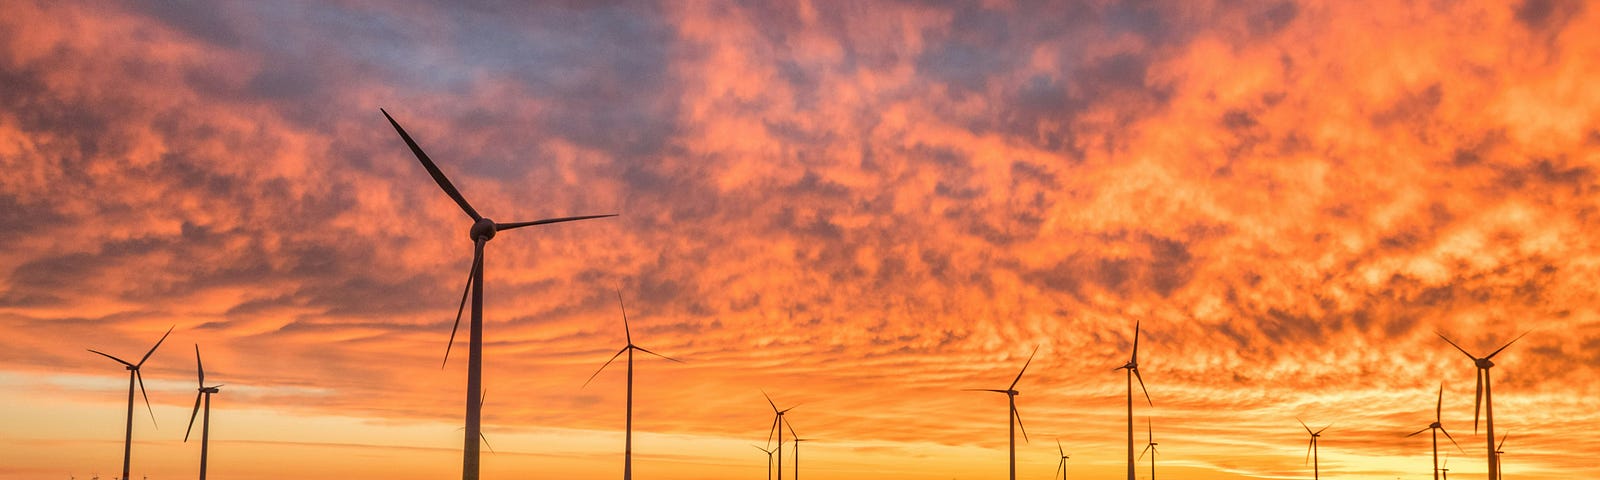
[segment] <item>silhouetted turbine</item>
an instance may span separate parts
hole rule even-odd
[[[1490,370],[1494,365],[1491,359],[1531,331],[1530,329],[1484,357],[1476,357],[1441,333],[1435,333],[1473,361],[1476,369],[1477,385],[1475,389],[1474,434],[1477,430],[1480,407],[1485,416],[1486,432],[1486,443],[1488,451],[1488,472],[1497,472],[1498,460],[1494,454],[1492,392],[1490,378]]]
[[[1313,464],[1314,468],[1314,479],[1320,480],[1318,449],[1319,438],[1321,433],[1331,426],[1331,424],[1313,432],[1301,419],[1296,419],[1305,429],[1310,436],[1310,440],[1308,446],[1307,460]]]
[[[752,444],[752,446],[762,451],[767,454],[768,463],[767,466],[767,474],[768,480],[772,480],[773,460],[773,454],[775,450],[768,449]]]
[[[1061,480],[1066,480],[1066,467],[1067,461],[1070,457],[1065,452],[1057,438],[1058,448],[1058,452],[1060,456],[1059,460],[1058,469],[1056,475],[1060,477]]]
[[[184,440],[186,442],[192,429],[195,418],[202,408],[202,398],[204,405],[204,415],[202,419],[202,430],[200,468],[199,478],[202,480],[206,479],[208,452],[209,424],[209,402],[211,394],[220,392],[219,387],[224,385],[206,386],[204,381],[205,376],[197,343],[195,347],[197,364],[198,389],[196,400]]]
[[[1036,347],[1010,386],[1006,389],[963,389],[967,391],[981,391],[1001,393],[1007,395],[1009,406],[1008,418],[1009,432],[1008,438],[1009,444],[1009,471],[1011,480],[1016,480],[1015,443],[1015,435],[1022,422],[1015,404],[1015,397],[1020,394],[1015,388],[1037,352],[1038,347]],[[1022,430],[1025,441],[1029,441],[1024,426]]]
[[[793,480],[798,480],[799,466],[799,443],[814,440],[807,438],[798,438],[791,426],[790,430],[791,434],[796,436],[792,440],[794,452],[794,476]]]
[[[131,454],[131,446],[132,418],[134,402],[134,390],[136,381],[140,393],[144,398],[151,416],[153,426],[156,426],[153,410],[148,399],[148,395],[142,383],[142,376],[140,369],[144,362],[148,359],[175,327],[174,324],[137,363],[130,363],[111,355],[91,349],[87,351],[104,356],[124,365],[130,374],[130,381],[128,393],[128,403],[126,420],[125,443],[122,478],[127,478],[130,470]]]
[[[482,304],[485,244],[498,232],[523,227],[614,216],[614,214],[564,217],[522,222],[498,223],[479,214],[403,128],[385,110],[380,109],[391,124],[433,179],[462,209],[474,222],[469,231],[469,237],[474,243],[474,258],[445,356],[446,363],[469,291],[472,302],[469,347],[468,381],[466,397],[466,434],[464,438],[463,480],[476,480],[479,475],[479,456],[478,443],[471,438],[481,438],[481,402],[479,398],[482,382]]]
[[[793,406],[780,410],[768,395],[763,391],[763,395],[769,403],[775,414],[774,422],[769,432],[768,444],[771,444],[774,432],[776,432],[777,438],[777,447],[774,449],[777,455],[777,479],[782,480],[782,459],[783,429],[786,427],[790,428],[792,433],[792,426],[788,426],[788,422],[785,418],[785,414],[797,406]]]
[[[1127,412],[1128,416],[1127,431],[1127,480],[1135,480],[1135,464],[1133,426],[1132,387],[1134,380],[1138,380],[1141,390],[1147,398],[1147,402],[1153,407],[1153,402],[1150,398],[1138,370],[1137,360],[1139,329],[1139,323],[1137,320],[1132,353],[1129,362],[1117,369],[1127,369],[1128,376]]]
[[[1449,469],[1447,468],[1448,464],[1448,460],[1449,456],[1447,451],[1444,458],[1443,465],[1440,467],[1439,472],[1441,475],[1441,480],[1448,480],[1448,473]]]
[[[1442,425],[1441,419],[1442,415],[1442,392],[1443,384],[1441,384],[1439,391],[1439,396],[1436,406],[1436,419],[1428,427],[1408,435],[1408,438],[1433,429],[1433,466],[1435,480],[1439,480],[1439,461],[1437,445],[1437,436],[1439,432],[1443,431],[1449,440],[1454,444],[1464,453],[1459,445]]]
[[[1153,441],[1153,427],[1148,418],[1147,419],[1147,432],[1149,436],[1147,446],[1140,454],[1140,459],[1148,452],[1152,458],[1151,465],[1151,473],[1150,480],[1156,480],[1156,475],[1155,467],[1156,461],[1156,456],[1160,453],[1156,447],[1159,444]]]
[[[1504,453],[1503,450],[1504,445],[1509,433],[1507,432],[1502,438],[1499,444],[1495,449],[1494,454],[1496,461],[1495,465],[1497,470],[1494,473],[1494,479],[1497,480],[1501,478],[1501,470],[1503,464],[1499,457]]]
[[[631,342],[631,332],[629,328],[625,309],[620,292],[618,292],[619,307],[621,307],[625,330],[626,345],[597,370],[585,383],[584,388],[616,359],[625,353],[627,354],[627,370],[625,438],[625,459],[624,480],[631,480],[631,436],[633,393],[633,351],[638,350],[671,361],[682,363],[680,360],[674,359],[635,345]]]

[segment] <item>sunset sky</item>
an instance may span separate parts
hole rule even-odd
[[[71,1],[4,1],[0,30],[0,479],[110,478],[120,472],[128,373],[89,348],[136,360],[171,326],[176,329],[143,368],[156,425],[141,403],[134,418],[133,478],[189,478],[198,474],[199,444],[181,442],[195,393],[194,345],[203,350],[213,397],[209,474],[227,479],[438,479],[460,475],[466,366],[464,338],[440,367],[471,258],[470,219],[436,186],[378,110],[391,112],[483,214],[500,222],[616,212],[620,217],[505,231],[488,244],[486,306],[484,479],[619,478],[622,472],[624,368],[582,383],[624,343],[618,292],[625,300],[635,343],[685,362],[637,361],[634,474],[649,479],[763,479],[771,394],[801,436],[805,479],[995,479],[1006,475],[1006,399],[961,388],[1004,389],[1036,347],[1016,402],[1031,442],[1017,441],[1018,478],[1048,479],[1064,445],[1071,479],[1122,479],[1126,456],[1125,363],[1140,321],[1140,368],[1155,406],[1135,404],[1140,446],[1148,418],[1160,448],[1160,479],[1310,479],[1302,420],[1321,428],[1321,474],[1348,479],[1432,478],[1428,427],[1441,383],[1451,474],[1485,479],[1485,433],[1473,431],[1474,366],[1435,332],[1480,355],[1532,330],[1494,360],[1496,435],[1509,432],[1503,470],[1509,479],[1600,478],[1600,99],[1600,11],[1578,0],[1420,2],[1308,1],[821,2]]]

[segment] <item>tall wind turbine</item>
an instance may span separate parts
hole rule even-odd
[[[799,450],[800,443],[813,440],[809,438],[799,438],[791,428],[791,434],[796,436],[792,440],[794,452],[793,480],[798,480],[799,466]]]
[[[1296,419],[1305,429],[1310,436],[1308,447],[1307,459],[1313,464],[1314,470],[1314,480],[1320,480],[1318,450],[1318,446],[1320,434],[1332,425],[1331,424],[1313,432],[1301,419]]]
[[[1057,438],[1059,458],[1058,471],[1056,474],[1062,480],[1066,480],[1066,467],[1067,461],[1070,457],[1065,452]]]
[[[1439,432],[1443,431],[1449,440],[1461,450],[1459,445],[1442,425],[1440,418],[1442,415],[1442,391],[1443,385],[1441,384],[1439,391],[1439,398],[1436,404],[1436,417],[1435,421],[1425,428],[1411,434],[1407,435],[1408,438],[1433,429],[1433,468],[1435,480],[1439,480],[1439,462],[1437,437]]]
[[[202,428],[200,470],[199,478],[202,480],[206,479],[208,451],[209,425],[209,401],[212,394],[220,392],[219,387],[224,385],[206,386],[204,381],[205,376],[197,343],[195,347],[197,363],[198,382],[198,390],[195,404],[191,414],[191,419],[188,426],[184,440],[186,442],[192,429],[195,418],[202,408],[202,397],[204,405],[204,415],[202,421]]]
[[[1128,384],[1127,405],[1128,419],[1127,436],[1128,440],[1127,447],[1127,480],[1135,480],[1135,458],[1134,453],[1132,384],[1136,378],[1148,402],[1153,408],[1153,402],[1150,398],[1138,370],[1137,359],[1139,328],[1139,324],[1137,320],[1132,353],[1129,362],[1117,369],[1126,369],[1128,373]]]
[[[768,463],[767,466],[767,474],[768,480],[772,480],[773,458],[772,458],[775,451],[770,449],[765,448],[755,445],[751,445],[754,447],[762,451],[767,454]]]
[[[769,436],[768,441],[770,446],[774,430],[776,432],[778,443],[775,449],[777,456],[777,479],[782,480],[782,462],[783,430],[788,424],[785,415],[788,411],[796,407],[794,406],[780,410],[768,395],[763,391],[763,395],[766,399],[773,410],[775,415],[772,427],[769,431]]]
[[[585,387],[616,359],[625,353],[627,354],[627,383],[626,406],[625,459],[624,480],[631,480],[631,433],[632,417],[634,364],[633,352],[636,350],[668,360],[683,363],[679,360],[662,355],[631,343],[631,331],[628,326],[625,307],[622,301],[621,293],[618,291],[618,298],[622,313],[624,323],[626,344],[585,382]]]
[[[1497,464],[1498,460],[1494,453],[1494,430],[1490,370],[1494,365],[1491,359],[1531,331],[1530,329],[1484,357],[1476,357],[1441,333],[1435,333],[1475,363],[1477,381],[1474,416],[1474,434],[1477,430],[1480,406],[1485,418],[1486,432],[1486,440],[1488,451],[1488,472],[1498,472]]]
[[[403,128],[385,110],[380,109],[429,174],[447,195],[451,197],[474,222],[469,231],[469,237],[474,243],[474,258],[445,356],[446,362],[467,298],[467,293],[471,293],[471,311],[468,370],[465,407],[466,411],[463,464],[463,480],[476,480],[479,475],[479,441],[474,439],[481,438],[481,403],[479,397],[482,386],[482,309],[485,246],[498,232],[523,227],[614,216],[614,214],[564,217],[522,222],[498,223],[479,214]]]
[[[137,363],[130,363],[114,356],[91,349],[87,351],[104,356],[124,365],[129,372],[130,378],[126,422],[125,445],[122,478],[128,478],[130,469],[131,449],[132,418],[134,403],[134,389],[136,381],[140,393],[144,398],[154,426],[155,422],[153,411],[148,400],[148,395],[142,383],[142,376],[140,368],[167,337],[175,327],[174,324]]]
[[[1156,460],[1156,456],[1160,453],[1156,447],[1159,444],[1153,441],[1153,424],[1147,423],[1147,431],[1149,435],[1146,449],[1140,453],[1141,460],[1145,453],[1149,453],[1151,457],[1151,473],[1150,480],[1156,480],[1156,472],[1155,468]],[[1147,422],[1149,422],[1148,417]]]
[[[963,389],[967,391],[981,391],[1001,393],[1007,395],[1009,406],[1008,418],[1009,430],[1009,464],[1010,480],[1016,480],[1015,438],[1016,432],[1021,425],[1020,417],[1015,404],[1015,397],[1020,394],[1015,388],[1036,354],[1039,347],[1036,347],[1010,386],[1006,389]],[[1025,428],[1022,428],[1024,439],[1028,441]]]

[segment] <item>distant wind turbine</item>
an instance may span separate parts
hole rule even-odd
[[[1308,446],[1307,460],[1313,464],[1314,470],[1314,480],[1320,480],[1318,448],[1320,434],[1332,425],[1331,424],[1313,432],[1301,419],[1297,419],[1310,436],[1310,440]]]
[[[1021,393],[1015,389],[1037,351],[1039,347],[1036,347],[1010,386],[1006,389],[963,389],[967,391],[980,391],[1001,393],[1007,395],[1009,406],[1008,416],[1009,432],[1008,438],[1009,442],[1009,464],[1010,480],[1016,480],[1015,438],[1016,432],[1022,424],[1015,402],[1015,397]],[[1026,434],[1025,427],[1021,427],[1025,442],[1029,440]]]
[[[1503,435],[1499,444],[1493,453],[1496,458],[1496,470],[1494,473],[1494,480],[1498,480],[1502,478],[1500,469],[1503,467],[1503,463],[1499,457],[1504,453],[1503,449],[1505,442],[1509,435],[1508,431],[1505,435]]]
[[[767,467],[767,476],[768,480],[772,480],[773,460],[773,455],[775,450],[768,449],[763,447],[751,444],[752,446],[758,449],[767,454],[767,458],[768,462]]]
[[[1476,370],[1477,384],[1475,396],[1474,425],[1474,434],[1477,430],[1480,408],[1485,417],[1486,433],[1486,442],[1489,453],[1487,457],[1488,465],[1488,472],[1498,472],[1497,464],[1498,460],[1494,453],[1494,430],[1492,402],[1492,392],[1490,378],[1490,369],[1495,365],[1491,359],[1531,331],[1530,329],[1484,357],[1476,357],[1441,333],[1435,333],[1463,354],[1473,360]]]
[[[1147,431],[1149,436],[1147,446],[1141,453],[1140,456],[1141,460],[1145,453],[1149,453],[1151,457],[1151,473],[1150,480],[1156,480],[1156,472],[1155,468],[1156,464],[1156,458],[1159,453],[1157,447],[1158,443],[1153,441],[1153,425],[1147,417]]]
[[[1057,441],[1058,445],[1059,460],[1057,476],[1059,476],[1061,480],[1066,480],[1066,467],[1067,461],[1070,457],[1065,453],[1058,439]]]
[[[624,323],[626,344],[585,382],[585,387],[591,382],[608,366],[619,357],[625,353],[627,354],[627,376],[625,450],[625,459],[624,480],[631,480],[631,455],[633,388],[634,367],[633,352],[636,350],[668,360],[683,363],[679,360],[661,355],[632,343],[631,338],[631,331],[628,325],[625,306],[622,301],[621,292],[617,293]]]
[[[794,432],[792,428],[790,428],[791,434],[796,436],[792,440],[794,452],[793,480],[798,480],[799,466],[799,450],[800,443],[814,440],[809,438],[799,438]]]
[[[1439,470],[1441,476],[1441,480],[1448,480],[1448,473],[1449,469],[1447,468],[1449,456],[1448,452],[1446,452],[1443,463]]]
[[[211,394],[220,392],[219,387],[224,385],[206,386],[204,381],[205,376],[197,343],[195,347],[197,364],[198,388],[196,400],[184,440],[186,442],[192,429],[195,418],[202,408],[202,397],[204,405],[204,415],[202,419],[202,429],[200,467],[199,480],[206,479],[208,452],[209,424],[209,407]]]
[[[153,427],[156,423],[148,398],[148,394],[143,385],[140,368],[167,337],[175,327],[174,324],[137,363],[130,363],[114,356],[91,349],[87,351],[104,356],[124,365],[129,372],[130,380],[128,395],[128,403],[126,420],[125,443],[122,476],[125,480],[129,476],[131,456],[131,446],[132,418],[134,403],[134,389],[136,381],[140,393],[144,398],[151,416]]]
[[[474,243],[474,258],[445,356],[446,362],[460,321],[461,311],[465,306],[469,291],[472,304],[469,339],[468,382],[466,389],[466,431],[464,439],[463,480],[477,480],[479,476],[479,442],[472,438],[481,438],[481,402],[479,398],[482,385],[482,306],[485,244],[498,232],[523,227],[615,216],[615,214],[566,217],[511,223],[498,223],[479,214],[403,128],[384,109],[380,110],[434,180],[462,209],[475,222],[469,230],[469,237]]]
[[[1436,417],[1435,421],[1425,428],[1411,434],[1407,435],[1408,438],[1433,429],[1433,466],[1435,480],[1439,480],[1439,461],[1437,436],[1439,432],[1443,431],[1449,440],[1461,450],[1459,445],[1442,425],[1442,392],[1443,384],[1441,384],[1439,391],[1439,397],[1436,406]]]
[[[769,431],[769,436],[768,441],[770,446],[774,430],[777,436],[777,446],[775,449],[777,456],[777,480],[782,480],[782,462],[783,430],[788,424],[784,415],[798,405],[783,409],[779,409],[769,396],[763,391],[763,395],[766,399],[773,410],[775,415],[772,427]]]
[[[1148,402],[1153,408],[1153,402],[1150,398],[1138,370],[1137,360],[1139,329],[1139,323],[1137,320],[1132,353],[1129,362],[1117,369],[1124,369],[1128,371],[1128,383],[1127,406],[1128,417],[1127,438],[1127,480],[1135,480],[1135,460],[1134,451],[1132,385],[1136,378]]]

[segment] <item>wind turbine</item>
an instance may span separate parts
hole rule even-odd
[[[563,217],[523,222],[499,223],[480,215],[409,135],[385,110],[380,109],[391,124],[433,179],[462,209],[474,222],[469,231],[469,237],[474,243],[474,257],[445,356],[446,362],[460,321],[461,313],[470,291],[472,305],[469,338],[468,383],[466,389],[466,430],[464,439],[463,480],[476,480],[479,475],[479,442],[472,439],[481,437],[481,403],[479,398],[482,382],[482,306],[485,244],[499,232],[523,227],[614,216],[616,214]]]
[[[1156,456],[1160,453],[1156,447],[1159,444],[1153,441],[1153,424],[1147,423],[1147,430],[1149,437],[1146,449],[1140,453],[1141,460],[1145,453],[1148,452],[1152,458],[1151,465],[1151,473],[1150,480],[1156,480],[1155,469]],[[1147,422],[1149,422],[1148,417]]]
[[[202,428],[200,470],[199,478],[202,480],[206,479],[208,451],[209,425],[209,402],[211,394],[220,392],[219,387],[224,385],[206,386],[204,380],[205,376],[197,343],[195,347],[197,363],[198,383],[198,390],[195,404],[191,414],[191,418],[184,440],[186,442],[192,429],[196,414],[200,413],[202,406],[202,397],[204,401],[204,415],[202,421]]]
[[[1435,480],[1439,480],[1439,464],[1437,435],[1442,430],[1449,440],[1454,444],[1464,453],[1464,451],[1443,426],[1440,419],[1442,414],[1442,391],[1443,385],[1441,384],[1439,391],[1439,397],[1436,407],[1436,420],[1427,427],[1411,434],[1407,435],[1408,438],[1433,429],[1433,452],[1434,474]]]
[[[778,444],[775,450],[777,457],[777,479],[782,480],[782,460],[783,428],[789,424],[785,419],[785,414],[797,406],[793,406],[780,410],[768,395],[763,391],[763,395],[769,403],[775,414],[774,421],[772,427],[769,431],[769,446],[772,439],[773,431],[775,431],[777,436]]]
[[[585,383],[585,387],[616,359],[625,353],[627,354],[627,383],[626,406],[625,459],[624,480],[631,480],[631,434],[633,395],[633,351],[636,350],[668,360],[683,363],[679,360],[661,355],[642,347],[637,346],[631,342],[631,332],[628,326],[625,308],[622,301],[621,293],[618,292],[619,307],[621,307],[625,330],[626,345],[597,370]]]
[[[104,356],[124,365],[129,372],[130,378],[128,393],[128,402],[126,422],[125,445],[122,478],[126,479],[129,475],[131,456],[131,446],[132,418],[134,403],[134,388],[137,381],[138,388],[146,403],[151,416],[153,426],[156,425],[153,409],[150,405],[147,392],[143,386],[140,368],[167,337],[175,327],[175,325],[170,328],[147,353],[142,357],[138,363],[130,363],[114,356],[88,348],[88,351]]]
[[[1493,453],[1496,458],[1496,464],[1495,462],[1496,469],[1493,480],[1497,480],[1501,478],[1501,472],[1500,468],[1504,465],[1500,461],[1499,457],[1503,454],[1503,447],[1509,434],[1508,431],[1503,437]]]
[[[752,446],[762,451],[767,454],[768,461],[767,472],[768,476],[768,480],[772,480],[772,475],[773,461],[772,457],[775,450],[771,450],[752,444]]]
[[[1497,464],[1498,460],[1494,453],[1494,432],[1490,370],[1494,365],[1491,359],[1531,331],[1530,329],[1484,357],[1476,357],[1441,333],[1435,333],[1474,362],[1476,371],[1477,383],[1475,398],[1474,421],[1474,434],[1477,430],[1480,407],[1485,416],[1486,434],[1486,442],[1489,453],[1488,458],[1488,472],[1498,472]]]
[[[1310,440],[1308,446],[1307,460],[1311,461],[1314,467],[1314,479],[1320,480],[1318,449],[1319,438],[1321,433],[1331,426],[1331,424],[1313,432],[1301,419],[1296,420],[1303,426],[1310,436]]]
[[[814,440],[807,438],[799,438],[790,427],[791,434],[796,436],[792,440],[794,452],[794,480],[798,480],[799,464],[799,443]]]
[[[1449,456],[1448,452],[1446,452],[1443,464],[1439,470],[1441,476],[1441,480],[1448,480],[1448,473],[1449,469],[1447,468]]]
[[[1128,388],[1127,401],[1128,423],[1127,432],[1128,436],[1127,451],[1127,480],[1135,480],[1135,464],[1136,460],[1134,454],[1132,385],[1134,380],[1138,380],[1141,390],[1147,398],[1147,402],[1153,407],[1153,402],[1150,398],[1138,370],[1137,359],[1139,328],[1139,323],[1137,320],[1132,353],[1129,362],[1117,369],[1126,369],[1128,373]]]
[[[963,389],[967,391],[981,391],[1001,393],[1007,395],[1009,404],[1008,423],[1010,428],[1009,439],[1009,468],[1011,480],[1016,480],[1015,441],[1016,430],[1021,426],[1020,416],[1015,405],[1015,397],[1021,393],[1014,389],[1039,349],[1036,347],[1010,386],[1006,389]],[[1022,430],[1025,441],[1029,441],[1024,426]]]
[[[1060,455],[1057,474],[1062,480],[1066,480],[1066,467],[1067,461],[1070,457],[1065,452],[1057,438],[1058,448],[1058,452]]]

